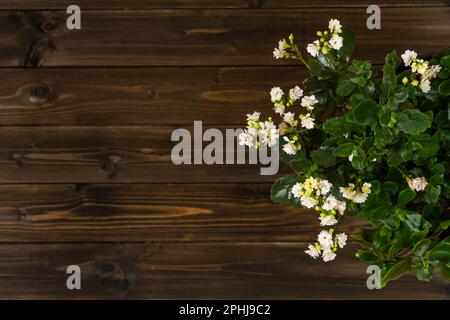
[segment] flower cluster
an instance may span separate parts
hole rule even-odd
[[[292,193],[294,197],[299,199],[302,206],[309,208],[313,208],[321,213],[319,218],[321,226],[332,226],[337,224],[336,213],[343,215],[346,209],[346,202],[337,200],[331,193],[332,184],[328,180],[311,177],[309,177],[302,183],[296,183],[292,188]],[[310,244],[305,252],[315,259],[320,256],[327,262],[335,259],[336,253],[338,247],[343,248],[346,244],[347,236],[344,232],[333,237],[334,228],[327,230],[322,230],[318,236],[318,241],[314,244]]]
[[[335,19],[331,19],[329,22],[329,30],[323,31],[318,31],[317,34],[320,38],[316,40],[312,43],[307,46],[307,51],[311,56],[315,57],[319,55],[319,54],[326,55],[332,50],[340,50],[343,45],[343,39],[340,35],[342,31],[342,27],[339,20]]]
[[[334,229],[329,230],[322,230],[318,235],[317,243],[308,245],[308,249],[304,251],[306,253],[315,259],[321,256],[324,262],[335,260],[337,248],[343,248],[346,244],[348,236],[344,233],[337,234],[333,237]]]
[[[294,42],[294,37],[292,33],[288,38],[288,40],[284,39],[280,40],[278,44],[278,47],[273,49],[273,55],[275,59],[288,58],[297,58],[301,57],[300,51]]]
[[[401,56],[402,59],[406,67],[411,66],[412,73],[409,80],[406,76],[401,80],[404,85],[410,84],[415,87],[419,86],[423,93],[428,93],[431,89],[431,85],[430,80],[436,78],[437,74],[441,71],[441,66],[437,65],[429,65],[429,61],[426,61],[422,59],[418,59],[416,51],[406,50]]]
[[[279,137],[279,131],[276,127],[271,118],[265,121],[260,121],[260,113],[255,111],[253,114],[247,114],[247,128],[239,135],[240,145],[244,145],[257,148],[262,144],[270,147],[274,146],[277,142]]]
[[[279,87],[273,87],[270,91],[270,96],[271,100],[274,105],[274,111],[282,117],[282,121],[277,128],[271,117],[266,121],[262,122],[259,118],[261,114],[257,111],[252,114],[247,114],[247,129],[239,135],[240,145],[244,145],[258,148],[262,143],[270,147],[276,143],[281,134],[284,140],[283,151],[290,155],[295,155],[301,148],[301,144],[299,140],[302,131],[314,128],[315,120],[311,113],[318,101],[314,95],[307,96],[303,96],[304,92],[298,85],[288,91],[288,95]],[[295,113],[290,111],[286,113],[286,108],[293,106],[298,100],[300,103],[299,109],[300,113],[297,117]]]
[[[321,226],[330,226],[337,223],[336,212],[343,216],[346,208],[346,202],[337,200],[331,193],[332,184],[327,180],[320,179],[312,177],[308,177],[303,183],[296,183],[292,188],[292,193],[294,197],[299,199],[301,205],[307,208],[314,208],[315,210],[320,212],[319,220]]]
[[[369,183],[364,183],[360,188],[353,183],[349,183],[347,187],[340,187],[339,190],[344,198],[348,199],[356,203],[360,204],[365,202],[371,192],[371,186],[373,186]]]
[[[412,178],[407,176],[406,179],[407,182],[410,189],[414,191],[424,191],[428,183],[426,179],[423,177]]]

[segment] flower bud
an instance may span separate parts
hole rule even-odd
[[[324,34],[325,36],[328,35],[328,31],[324,31]]]
[[[420,83],[416,80],[414,80],[411,82],[412,86],[416,86]]]
[[[402,79],[402,82],[405,86],[408,82],[408,79],[409,78],[405,77]]]
[[[317,36],[322,37],[323,35],[321,31],[317,31],[316,35],[317,33]]]
[[[322,47],[322,50],[321,50],[323,54],[328,54],[329,53],[329,49],[326,47]]]

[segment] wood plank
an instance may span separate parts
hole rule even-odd
[[[197,182],[201,183],[222,182],[273,182],[277,176],[260,176],[260,168],[268,165],[248,164],[248,156],[245,164],[215,164],[211,165],[201,164],[188,164],[174,165],[171,159],[171,150],[178,142],[171,142],[171,133],[176,127],[163,127],[0,127],[0,183],[108,183],[112,182],[129,183],[180,183]],[[223,160],[228,151],[224,143]],[[280,173],[288,171],[281,168]],[[192,133],[194,129],[186,127]]]
[[[379,63],[383,61],[385,54],[395,48],[399,51],[414,49],[422,53],[434,52],[445,48],[445,39],[450,38],[450,7],[396,8],[383,8],[382,29],[373,31],[367,29],[365,8],[294,9],[242,10],[198,10],[88,11],[83,14],[83,28],[78,31],[68,31],[65,22],[67,16],[65,11],[0,11],[0,66],[69,66],[194,65],[281,65],[272,58],[272,50],[279,39],[294,32],[305,45],[314,39],[316,30],[324,29],[330,17],[339,18],[345,26],[355,30],[358,43],[355,57]]]
[[[373,1],[367,0],[317,0],[313,2],[306,0],[212,0],[143,0],[135,0],[131,1],[115,0],[77,0],[77,4],[83,9],[144,9],[181,8],[279,8],[318,7],[367,6],[373,4]],[[0,9],[64,9],[73,4],[73,0],[3,0],[0,4]],[[449,4],[446,0],[379,0],[376,5],[383,6],[441,6]]]
[[[0,244],[0,299],[49,299],[53,298],[88,299],[110,298],[133,299],[196,299],[200,298],[219,299],[443,299],[448,298],[448,284],[438,273],[435,279],[428,283],[417,281],[413,275],[401,279],[381,290],[367,290],[366,285],[366,264],[357,261],[354,255],[355,247],[350,245],[342,250],[334,262],[326,263],[314,260],[303,253],[306,243],[213,243],[209,244],[163,243],[124,243],[120,244]],[[66,267],[73,264],[81,266],[82,290],[66,290]]]
[[[297,84],[308,75],[303,66],[293,67],[228,67],[120,68],[106,68],[66,69],[52,68],[0,69],[0,78],[9,80],[0,84],[0,126],[79,125],[192,125],[194,120],[200,120],[209,125],[237,124],[241,126],[245,124],[245,114],[257,110],[270,112],[273,106],[270,101],[269,90],[276,85],[281,86],[287,89]]]
[[[0,185],[0,242],[24,242],[123,241],[181,241],[185,242],[212,241],[314,241],[320,228],[317,213],[274,204],[269,198],[271,184],[192,184],[172,185],[168,184],[106,185],[68,184],[48,185]],[[346,220],[339,226],[339,231],[351,233],[364,224],[355,218]]]

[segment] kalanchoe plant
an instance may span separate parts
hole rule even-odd
[[[275,58],[289,58],[298,60],[308,68],[310,76],[298,85],[285,92],[277,86],[269,92],[275,111],[283,119],[277,126],[272,118],[262,122],[259,111],[247,115],[247,128],[240,136],[240,144],[257,148],[262,144],[272,146],[279,140],[281,160],[287,163],[295,174],[278,179],[271,188],[271,199],[277,203],[312,209],[317,213],[321,226],[326,228],[319,232],[317,242],[309,245],[305,252],[314,258],[321,258],[326,262],[335,259],[337,251],[346,245],[348,236],[338,230],[343,219],[354,216],[367,220],[369,227],[360,229],[352,237],[362,245],[355,256],[381,268],[381,286],[414,269],[419,280],[429,280],[438,267],[446,278],[450,280],[450,239],[448,235],[450,186],[447,180],[449,162],[450,130],[450,49],[446,50],[427,61],[418,57],[416,52],[408,50],[399,57],[395,51],[388,54],[381,70],[373,67],[369,61],[352,60],[350,56],[354,47],[354,34],[343,27],[337,19],[331,19],[328,30],[317,32],[318,39],[305,47],[311,58],[306,60],[291,34],[287,40],[282,39],[273,54]]]

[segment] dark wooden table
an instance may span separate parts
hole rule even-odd
[[[374,1],[238,0],[76,0],[1,0],[0,6],[0,233],[0,298],[255,298],[285,299],[310,298],[401,298],[449,298],[449,286],[439,274],[429,283],[417,282],[413,274],[380,291],[366,289],[366,266],[354,258],[355,244],[350,244],[331,264],[312,260],[303,253],[307,243],[314,240],[318,229],[317,217],[306,212],[272,204],[268,197],[272,176],[259,176],[259,166],[233,165],[199,166],[174,166],[170,160],[171,132],[176,128],[193,126],[193,120],[203,120],[204,126],[225,128],[242,127],[246,112],[271,109],[268,92],[273,85],[289,86],[301,82],[306,70],[290,61],[274,61],[271,51],[279,39],[293,31],[304,46],[313,39],[316,30],[323,30],[332,16],[357,32],[356,56],[380,64],[389,50],[414,49],[421,53],[431,53],[450,45],[450,8],[446,0],[381,0],[382,30],[368,30],[366,8]],[[66,27],[66,7],[74,2],[82,8],[82,30],[69,31]],[[66,289],[66,266],[76,264],[82,269],[82,290]],[[361,224],[350,220],[343,228],[349,233]]]

